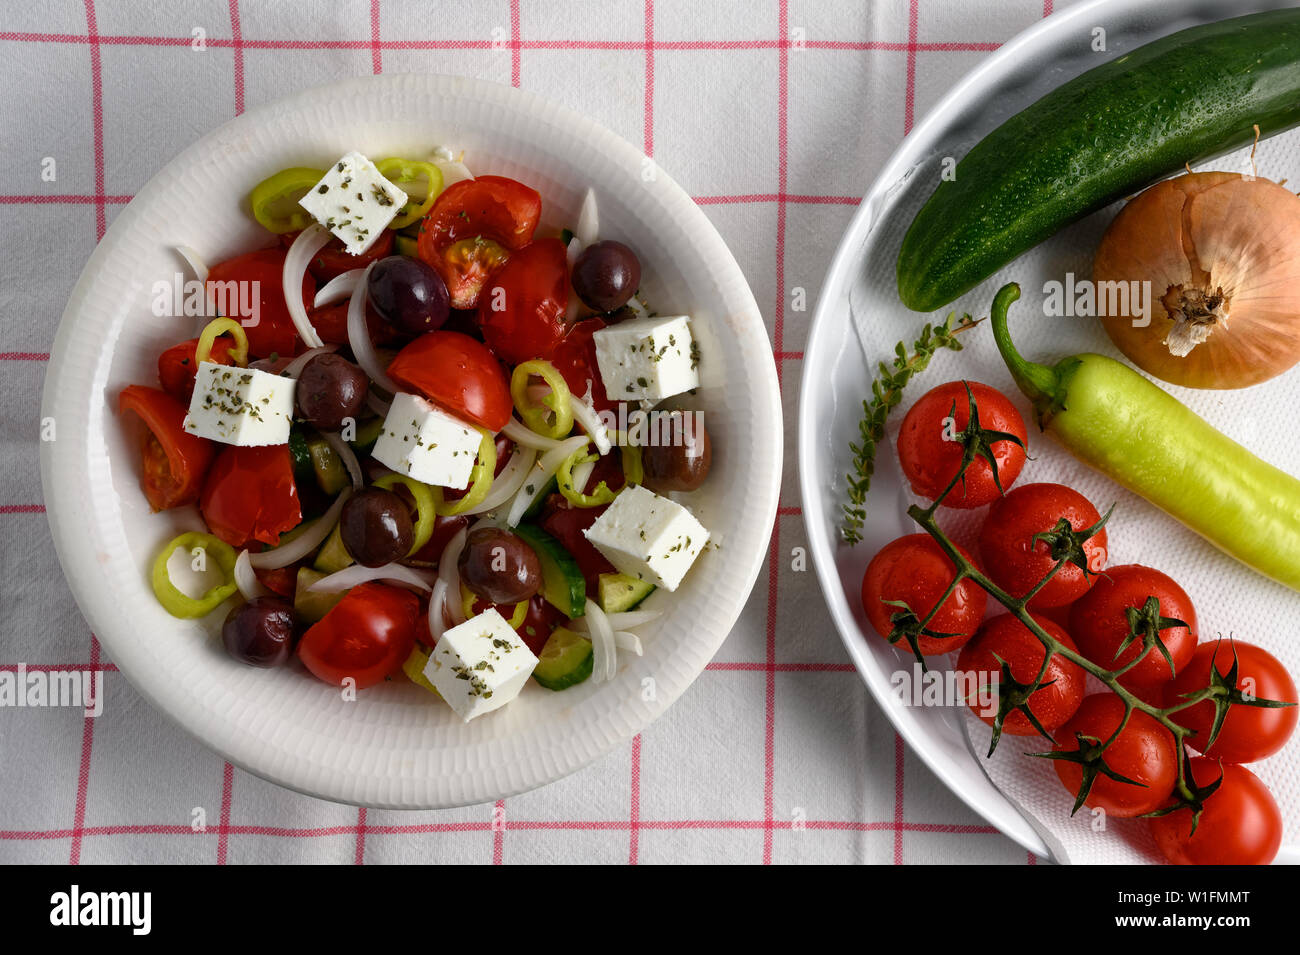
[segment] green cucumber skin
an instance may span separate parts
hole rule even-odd
[[[1189,164],[1246,145],[1254,139],[1254,124],[1264,137],[1300,124],[1300,8],[1249,15],[1179,31],[1095,68],[1054,90],[992,131],[956,165],[955,179],[942,181],[915,218],[904,239],[896,266],[900,299],[912,310],[928,312],[946,305],[1061,228]]]

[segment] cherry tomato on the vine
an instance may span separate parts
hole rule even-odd
[[[863,607],[871,624],[880,636],[887,639],[894,628],[892,616],[906,611],[887,602],[903,602],[916,620],[923,619],[937,603],[956,575],[956,567],[928,534],[911,534],[888,543],[872,560],[865,571],[861,591]],[[978,629],[986,608],[986,593],[975,583],[968,579],[960,582],[927,625],[917,641],[921,653],[926,656],[950,652],[963,646]],[[894,645],[906,652],[910,650],[910,645],[904,637]]]
[[[1277,802],[1263,782],[1246,768],[1204,757],[1189,760],[1190,777],[1198,787],[1206,787],[1223,775],[1218,788],[1206,798],[1193,835],[1192,830],[1192,810],[1182,807],[1168,814],[1151,818],[1148,823],[1158,848],[1168,862],[1181,865],[1264,865],[1273,861],[1281,845],[1283,821]]]
[[[909,409],[902,422],[898,442],[900,464],[915,493],[929,500],[935,500],[958,474],[965,448],[960,438],[970,422],[970,398],[974,398],[981,431],[1013,434],[1021,442],[984,438],[983,449],[997,461],[998,483],[994,479],[993,468],[985,457],[977,456],[967,468],[962,478],[944,498],[943,506],[969,510],[988,504],[1000,497],[998,481],[1003,492],[1008,491],[1019,476],[1026,458],[1027,434],[1023,419],[1010,400],[997,390],[977,382],[955,381],[938,386],[925,394]]]

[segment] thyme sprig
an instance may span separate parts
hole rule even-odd
[[[944,322],[927,326],[909,350],[903,341],[898,343],[891,363],[879,362],[877,377],[872,381],[872,397],[863,400],[863,412],[859,427],[859,441],[849,444],[853,455],[852,472],[848,474],[848,501],[843,506],[842,537],[849,544],[856,544],[862,539],[861,530],[866,518],[865,501],[874,472],[877,446],[884,437],[887,418],[892,409],[899,404],[904,389],[914,376],[925,370],[934,354],[941,349],[960,351],[963,346],[956,336],[980,323],[984,319],[974,320],[968,313],[958,317],[954,311]]]

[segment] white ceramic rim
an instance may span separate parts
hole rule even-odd
[[[73,291],[52,347],[43,395],[42,415],[58,421],[59,440],[41,444],[42,487],[57,554],[81,611],[122,674],[152,705],[234,765],[294,790],[329,800],[384,808],[433,809],[487,802],[541,786],[583,767],[639,733],[689,686],[711,660],[738,617],[764,563],[777,508],[782,462],[781,402],[776,370],[764,322],[740,268],[713,225],[684,190],[658,169],[653,200],[686,231],[686,254],[699,257],[727,312],[719,319],[752,384],[746,420],[751,428],[762,422],[749,441],[745,493],[736,496],[740,530],[727,542],[730,585],[713,594],[706,625],[697,624],[683,650],[655,670],[657,696],[651,702],[631,693],[609,708],[608,717],[599,728],[590,722],[542,752],[523,752],[494,740],[484,765],[412,779],[408,768],[366,756],[361,773],[330,765],[328,755],[287,752],[212,716],[207,701],[151,668],[147,643],[133,636],[131,621],[105,583],[104,557],[87,544],[87,528],[98,506],[112,507],[116,496],[90,481],[87,433],[108,379],[111,355],[98,353],[83,309],[112,250],[143,217],[142,211],[176,180],[179,171],[199,163],[212,150],[254,130],[285,109],[302,109],[341,97],[369,95],[393,104],[402,96],[437,96],[451,91],[501,109],[545,114],[557,136],[567,137],[575,148],[596,147],[630,169],[642,170],[645,156],[619,136],[576,112],[527,92],[484,80],[433,74],[391,74],[347,80],[307,90],[245,113],[203,137],[162,168],[117,217],[91,257]]]

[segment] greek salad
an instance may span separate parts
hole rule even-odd
[[[141,486],[153,511],[196,507],[206,529],[182,534],[161,547],[151,569],[152,587],[162,607],[177,618],[205,618],[233,601],[221,630],[229,655],[251,666],[274,667],[296,660],[323,682],[355,690],[407,678],[469,720],[507,705],[531,681],[552,692],[614,678],[619,653],[642,654],[638,629],[658,616],[640,605],[655,590],[675,591],[711,539],[688,502],[709,475],[713,451],[702,413],[685,406],[699,384],[700,352],[689,315],[656,315],[638,298],[642,263],[626,244],[599,238],[596,196],[589,190],[571,230],[545,224],[542,197],[528,184],[500,176],[471,174],[462,157],[440,148],[424,158],[371,159],[351,151],[326,168],[286,168],[258,184],[247,198],[251,214],[267,232],[267,244],[208,268],[194,249],[180,248],[202,293],[203,330],[158,355],[158,384],[131,384],[118,395],[118,407],[143,421]],[[180,580],[185,565],[208,576],[198,587]]]

